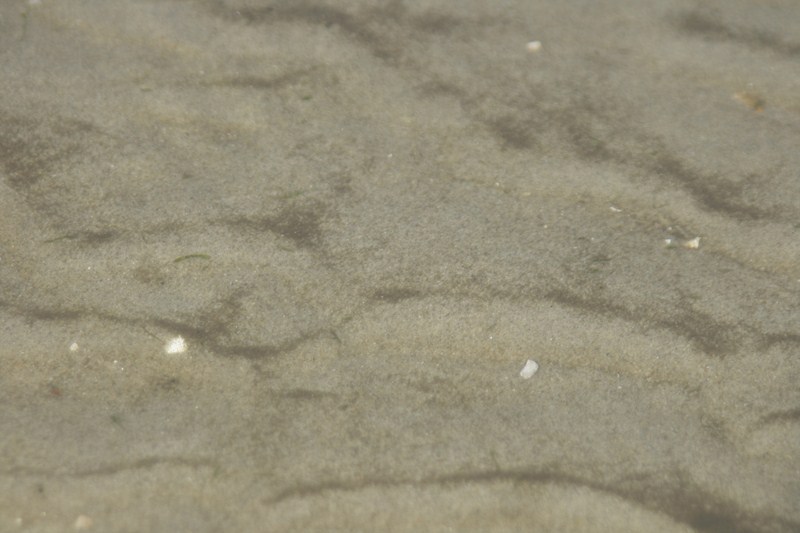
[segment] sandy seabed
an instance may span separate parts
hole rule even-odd
[[[0,5],[0,531],[341,531],[788,532],[800,530],[800,9],[795,1],[530,1],[4,0]],[[535,375],[519,376],[528,359],[539,364]]]

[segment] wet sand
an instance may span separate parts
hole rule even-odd
[[[791,532],[800,528],[800,26],[797,4],[790,1],[504,2],[188,0],[7,1],[0,10],[0,531],[628,531]],[[519,375],[529,358],[540,366],[529,380]],[[180,336],[185,350],[166,349]]]

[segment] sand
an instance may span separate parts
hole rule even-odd
[[[0,531],[609,531],[788,532],[800,530],[800,12],[794,1],[538,2],[527,1],[7,0],[0,3]],[[534,376],[519,376],[528,359],[539,364]]]

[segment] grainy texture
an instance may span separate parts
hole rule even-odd
[[[87,527],[100,531],[615,531],[787,532],[800,530],[800,15],[794,1],[612,1],[598,2],[155,0],[4,1],[0,13],[0,531],[55,531]],[[541,366],[530,381],[518,375],[528,358]],[[167,340],[182,336],[186,352],[165,354]]]

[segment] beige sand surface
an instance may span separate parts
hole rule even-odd
[[[787,532],[800,530],[800,8],[794,0],[631,1],[323,0],[4,0],[0,2],[0,531],[609,531]],[[518,375],[529,358],[540,367],[527,381]],[[166,344],[181,336],[187,350],[168,354]]]

